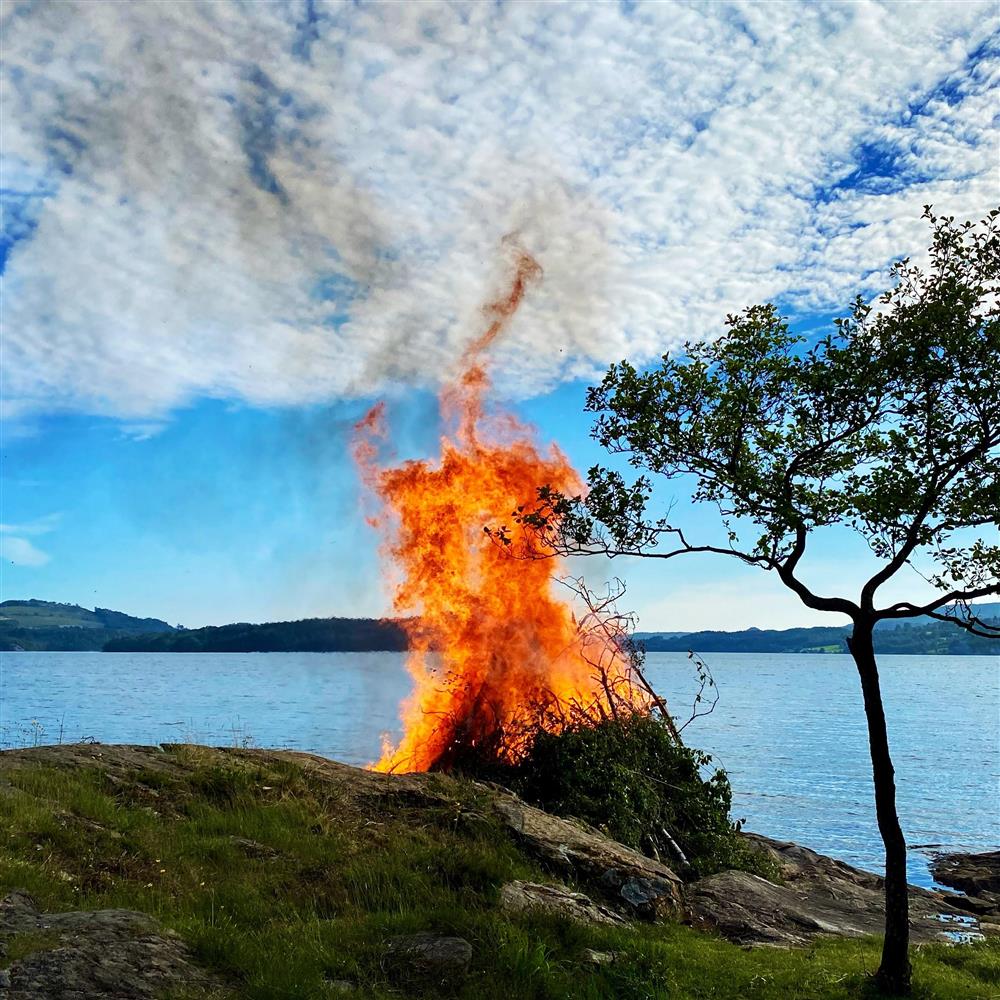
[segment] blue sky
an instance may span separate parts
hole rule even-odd
[[[387,608],[374,537],[363,522],[358,482],[345,448],[350,426],[375,399],[389,398],[399,453],[433,455],[438,431],[434,395],[482,324],[481,307],[503,283],[505,237],[516,236],[546,272],[490,358],[499,396],[584,469],[598,459],[582,409],[584,387],[613,359],[647,363],[687,338],[718,334],[724,314],[751,302],[775,300],[807,331],[822,323],[855,293],[882,288],[889,263],[926,245],[920,205],[975,218],[998,202],[995,80],[1000,59],[996,5],[912,3],[906,9],[874,3],[748,4],[87,4],[27,2],[5,5],[3,178],[2,593],[111,607],[191,625],[329,614],[382,614]],[[616,566],[647,629],[820,623],[766,577],[721,559]],[[866,564],[839,534],[818,544],[810,567],[817,587],[848,587]],[[712,514],[688,509],[679,495],[686,524],[712,531]]]
[[[361,485],[349,454],[351,429],[372,401],[357,400],[304,408],[264,408],[206,400],[180,410],[154,434],[123,428],[119,420],[64,414],[39,421],[31,436],[14,436],[5,442],[4,516],[32,546],[29,555],[4,563],[4,598],[32,596],[160,616],[187,626],[327,615],[383,615],[390,599],[377,553],[379,538],[364,522]],[[640,611],[643,627],[676,630],[715,623],[782,626],[827,619],[808,612],[764,575],[724,559],[700,558],[647,565],[638,560],[580,561],[576,567],[596,585],[617,574],[629,585],[628,607]],[[516,405],[518,415],[535,426],[539,442],[557,441],[580,470],[602,459],[601,450],[588,438],[589,416],[583,413],[585,383],[571,383]],[[392,447],[401,457],[434,455],[439,428],[435,398],[427,392],[397,396],[391,408]],[[843,536],[832,536],[818,541],[811,556],[821,582],[842,580]],[[703,537],[716,536],[717,520],[711,511],[683,506],[683,522]],[[685,498],[676,485],[667,483],[662,498]]]

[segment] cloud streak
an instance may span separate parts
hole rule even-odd
[[[62,517],[61,513],[53,513],[28,522],[18,524],[0,523],[0,561],[6,562],[25,567],[41,567],[50,561],[49,554],[41,550],[31,541],[30,537],[47,534],[57,527]]]
[[[925,243],[919,204],[974,217],[996,201],[995,80],[1000,64],[995,5],[977,4],[877,4],[218,4],[28,4],[7,6],[5,161],[5,401],[11,413],[68,409],[114,415],[144,426],[198,395],[288,406],[378,392],[394,381],[433,386],[481,326],[480,307],[501,284],[501,239],[514,231],[546,272],[495,354],[502,388],[529,396],[627,355],[641,362],[718,326],[726,311],[771,297],[802,313],[843,304],[862,277],[876,289],[891,258]]]
[[[50,562],[50,556],[33,544],[30,540],[13,536],[1,536],[0,541],[0,560],[24,567],[40,567]]]

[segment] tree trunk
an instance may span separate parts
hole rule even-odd
[[[908,952],[909,935],[906,845],[897,814],[894,770],[889,750],[885,717],[873,644],[873,622],[856,622],[848,644],[860,676],[867,722],[872,765],[877,822],[885,849],[885,936],[880,966],[875,978],[877,987],[884,993],[906,996],[911,993],[911,969]]]

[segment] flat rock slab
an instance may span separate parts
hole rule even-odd
[[[820,934],[851,937],[882,933],[884,928],[883,878],[799,846],[750,834],[746,838],[756,847],[767,852],[779,865],[782,883],[776,884],[744,872],[728,871],[699,880],[688,888],[689,917],[694,925],[713,930],[738,943],[788,946],[804,944]],[[956,934],[975,933],[974,920],[946,902],[945,895],[910,886],[911,937],[914,941],[955,940]]]
[[[596,903],[584,894],[571,891],[565,887],[518,881],[514,881],[503,886],[500,893],[500,907],[506,913],[540,913],[589,924],[626,924],[625,919],[609,908]]]
[[[671,869],[587,827],[546,813],[525,803],[511,795],[498,795],[494,803],[495,812],[528,850],[552,867],[575,878],[597,893],[618,910],[628,916],[650,919],[683,914],[684,906],[683,882]]]
[[[33,949],[1,972],[0,995],[9,1000],[152,1000],[171,990],[183,988],[209,995],[219,984],[193,963],[186,947],[179,938],[145,914],[123,910],[41,913],[29,895],[15,891],[0,901],[0,943],[6,948],[17,947],[18,938]]]
[[[952,853],[939,855],[932,860],[930,867],[935,879],[942,884],[958,889],[971,897],[978,897],[984,893],[992,894],[986,897],[989,901],[993,894],[1000,893],[1000,850],[974,854]]]

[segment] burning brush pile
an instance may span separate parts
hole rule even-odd
[[[440,394],[444,431],[437,460],[382,464],[378,456],[387,433],[383,403],[375,407],[356,427],[355,456],[380,511],[370,520],[383,535],[383,551],[400,576],[393,608],[407,623],[413,693],[402,706],[403,736],[398,745],[386,745],[375,769],[388,772],[446,770],[500,781],[554,811],[571,811],[651,854],[666,850],[687,862],[677,830],[699,826],[729,834],[729,785],[721,771],[705,783],[699,774],[707,759],[683,746],[665,706],[646,682],[628,638],[628,620],[615,612],[614,593],[596,601],[580,581],[569,581],[570,592],[560,595],[553,581],[564,570],[556,553],[536,548],[532,558],[517,558],[484,531],[522,505],[532,505],[542,484],[572,495],[584,487],[568,460],[555,446],[541,452],[528,429],[511,415],[486,409],[490,383],[480,357],[508,323],[540,268],[527,252],[517,251],[509,292],[486,308],[488,327],[465,355],[463,370]],[[664,791],[694,784],[705,807]]]

